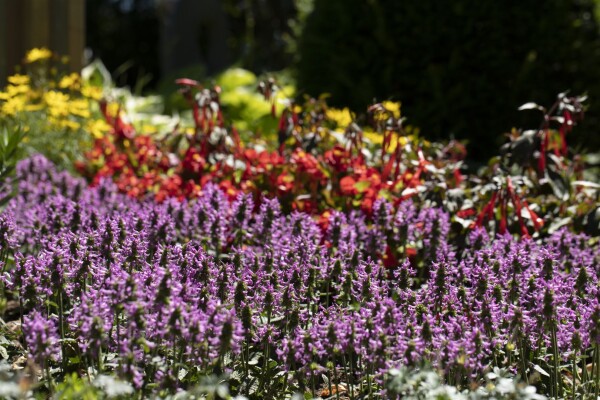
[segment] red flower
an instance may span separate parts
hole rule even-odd
[[[356,194],[355,183],[356,183],[354,179],[350,176],[344,176],[340,181],[340,189],[342,194],[352,196]]]
[[[205,158],[203,157],[198,149],[191,147],[189,147],[184,156],[183,163],[183,167],[185,171],[191,172],[197,174],[201,173],[204,169],[206,164]]]

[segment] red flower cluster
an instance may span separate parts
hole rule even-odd
[[[310,100],[301,111],[292,103],[281,113],[278,130],[279,143],[268,150],[242,141],[234,127],[226,127],[219,100],[220,88],[206,89],[192,80],[179,80],[183,95],[192,107],[195,124],[193,135],[174,132],[167,138],[159,141],[148,135],[137,134],[133,126],[126,123],[119,113],[110,115],[104,102],[101,107],[107,121],[113,128],[111,136],[96,141],[93,149],[86,154],[86,162],[78,164],[78,169],[96,185],[102,178],[111,177],[122,192],[134,197],[154,196],[158,202],[173,197],[181,199],[196,197],[207,183],[217,184],[232,200],[241,192],[254,194],[257,206],[263,196],[276,196],[285,211],[297,210],[320,216],[321,226],[326,229],[327,214],[333,209],[360,209],[370,215],[377,199],[383,197],[397,205],[410,197],[437,194],[440,199],[448,189],[464,190],[466,184],[459,168],[466,154],[465,146],[454,140],[444,146],[408,140],[402,125],[403,120],[380,104],[369,107],[369,117],[381,138],[381,145],[365,148],[364,132],[354,123],[349,124],[342,138],[333,139],[326,115],[326,106],[322,101]],[[457,218],[467,222],[462,226],[480,227],[493,220],[497,232],[504,233],[512,227],[526,237],[532,225],[536,232],[542,228],[543,222],[529,205],[525,197],[518,193],[509,176],[492,178],[504,181],[488,198],[476,194],[468,206],[459,204],[452,209]],[[550,142],[558,157],[566,155],[565,134],[572,128],[575,112],[580,112],[579,103],[567,104],[563,98],[560,121],[560,143]],[[545,153],[549,148],[548,129],[547,125],[540,132],[539,168],[545,168]],[[267,99],[270,91],[263,87]]]

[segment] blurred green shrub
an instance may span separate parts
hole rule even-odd
[[[220,98],[225,114],[246,141],[251,136],[257,139],[261,138],[266,142],[270,140],[275,142],[279,119],[272,115],[271,105],[257,89],[261,79],[267,77],[258,77],[250,71],[239,68],[230,68],[216,77],[216,84],[221,87],[222,93]],[[271,100],[278,117],[286,106],[285,99],[294,96],[295,89],[289,78],[283,73],[268,74],[277,77],[277,82],[281,82],[281,87],[278,87]]]
[[[428,137],[438,139],[450,135],[470,141],[471,157],[485,160],[503,139],[501,134],[514,126],[531,126],[528,113],[518,113],[514,105],[532,101],[550,103],[556,93],[569,89],[573,92],[587,91],[590,95],[591,108],[588,116],[600,116],[600,53],[598,28],[594,16],[594,3],[590,0],[525,0],[517,2],[501,2],[470,0],[443,2],[432,0],[410,1],[386,0],[315,0],[313,13],[308,17],[299,45],[300,60],[297,64],[297,86],[312,95],[328,92],[332,94],[329,103],[334,106],[348,105],[359,112],[375,98],[380,99],[391,98],[402,102],[405,113],[411,116],[410,123],[421,127]],[[587,128],[579,130],[579,142],[590,148],[600,145],[600,141],[592,127],[598,125],[598,118],[587,118]]]

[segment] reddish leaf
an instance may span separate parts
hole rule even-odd
[[[201,86],[199,82],[191,79],[185,78],[175,79],[175,83],[179,85],[193,87],[199,87]]]

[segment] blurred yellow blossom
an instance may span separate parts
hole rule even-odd
[[[80,79],[79,74],[75,73],[71,73],[70,75],[63,76],[58,85],[59,88],[64,89],[78,90],[80,85]]]
[[[393,114],[394,118],[400,118],[401,112],[400,114],[400,109],[401,103],[399,102],[383,101],[382,104],[384,108]]]
[[[66,117],[69,113],[69,105],[68,103],[70,99],[68,95],[58,91],[52,90],[44,93],[44,101],[48,107],[48,113],[53,117]]]
[[[94,120],[88,120],[85,129],[92,134],[94,138],[98,139],[104,137],[111,130],[111,126],[103,119],[98,119]]]
[[[388,152],[394,152],[398,144],[403,147],[405,146],[414,139],[412,135],[404,136],[400,136],[395,132],[390,135],[392,135],[388,149],[387,147]],[[371,129],[365,129],[363,132],[363,137],[368,140],[375,145],[382,145],[383,141],[383,134],[376,132]]]
[[[30,89],[28,86],[23,85],[17,86],[10,85],[6,87],[6,92],[8,95],[8,97],[15,97],[15,96],[28,93]]]
[[[23,110],[26,103],[26,99],[22,96],[16,96],[10,98],[2,104],[0,110],[2,114],[10,116],[14,116],[19,112]]]
[[[27,53],[25,60],[26,63],[32,63],[50,58],[52,56],[52,52],[46,48],[34,48]]]
[[[18,86],[25,85],[29,85],[30,83],[30,77],[27,75],[16,74],[8,77],[8,82],[12,85]]]
[[[364,138],[369,140],[370,142],[374,144],[379,145],[383,143],[383,135],[374,131],[369,128],[367,128],[363,130],[363,136]]]
[[[89,105],[87,100],[83,99],[72,99],[69,103],[69,113],[76,116],[84,118],[89,118],[90,116]]]
[[[153,125],[149,124],[143,124],[140,130],[140,131],[145,133],[146,134],[150,134],[157,133],[158,131],[157,127]]]
[[[335,122],[338,128],[345,129],[353,120],[350,110],[347,108],[341,109],[329,108],[326,112],[327,118]]]
[[[60,128],[65,128],[69,130],[77,130],[81,128],[81,124],[76,121],[66,118],[68,119],[61,119],[55,124]]]
[[[83,96],[94,100],[100,100],[103,96],[103,92],[102,88],[94,86],[86,85],[82,87],[81,92]]]
[[[118,116],[120,112],[121,108],[120,104],[114,102],[107,104],[107,112],[109,116],[114,118]]]

